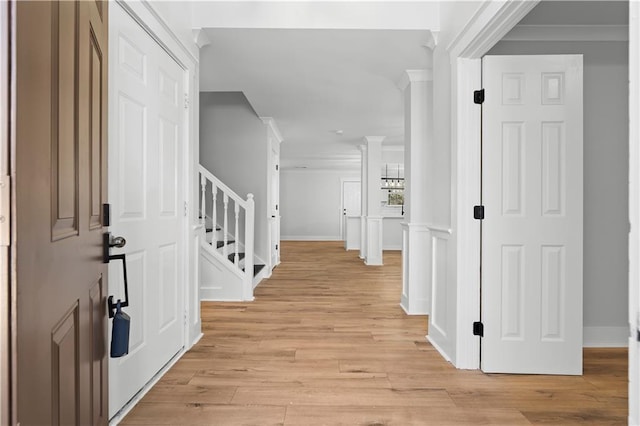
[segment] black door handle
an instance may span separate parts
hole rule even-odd
[[[122,308],[129,306],[128,301],[128,282],[126,266],[126,258],[125,254],[110,255],[110,247],[122,247],[126,244],[126,240],[122,237],[116,237],[112,239],[110,232],[105,232],[103,235],[103,263],[110,263],[111,260],[121,260],[123,268],[124,288],[125,298],[122,302],[119,298],[115,304],[113,301],[113,297],[111,294],[108,298],[108,308],[109,318],[113,318],[115,314],[118,302]]]

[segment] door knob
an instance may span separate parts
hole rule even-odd
[[[126,240],[124,237],[118,236],[120,237],[111,237],[109,244],[110,247],[114,247],[121,248],[125,246],[126,244]]]

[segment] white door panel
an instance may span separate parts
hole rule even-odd
[[[628,364],[629,368],[629,390],[628,394],[629,408],[629,424],[634,425],[640,424],[640,273],[640,197],[640,151],[639,147],[640,137],[640,2],[630,1],[629,6],[629,57],[630,127],[629,131],[630,147],[630,170],[629,202],[630,216],[629,255],[630,264],[629,275],[629,315],[630,331]]]
[[[129,307],[124,310],[131,316],[130,353],[122,358],[111,359],[109,370],[110,389],[109,402],[109,418],[117,413],[183,346],[183,269],[183,242],[181,237],[183,197],[180,193],[184,147],[183,134],[183,110],[180,105],[183,92],[183,69],[119,6],[115,4],[111,6],[110,46],[112,57],[110,79],[112,98],[111,106],[112,130],[109,148],[109,198],[112,205],[111,233],[126,238],[128,244],[122,249],[113,249],[113,253],[125,253],[127,257],[129,292]],[[110,266],[110,294],[124,299],[121,265],[117,262]]]
[[[559,374],[582,374],[582,211],[583,201],[582,94],[582,56],[564,56],[486,56],[483,61],[483,76],[486,100],[483,106],[483,203],[485,207],[482,248],[482,320],[485,328],[482,343],[482,369],[487,372]]]

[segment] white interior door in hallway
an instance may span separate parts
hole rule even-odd
[[[184,111],[183,69],[124,9],[114,2],[111,6],[110,48],[112,53],[110,90],[109,199],[112,206],[111,233],[126,238],[127,244],[123,249],[113,249],[113,253],[126,253],[129,288],[129,307],[124,310],[131,316],[129,355],[111,360],[109,367],[109,418],[113,416],[161,370],[184,346],[184,245],[182,233],[184,216],[183,171],[183,157],[186,146],[184,138]],[[112,262],[110,269],[109,294],[124,299],[122,274],[120,262]]]
[[[270,219],[271,249],[271,269],[274,269],[280,262],[280,225],[281,219],[279,206],[280,190],[279,153],[272,149],[270,153],[271,157],[271,164],[272,168],[270,172],[270,179],[271,189],[270,193],[271,197],[270,204],[270,211],[271,215]]]
[[[345,181],[342,182],[342,213],[343,215],[341,225],[341,235],[343,240],[346,239],[346,218],[352,216],[361,216],[361,181]]]
[[[486,56],[483,60],[483,83],[486,98],[483,108],[482,200],[485,207],[485,218],[482,223],[482,321],[484,325],[484,336],[481,341],[481,369],[486,372],[549,374],[582,374],[583,244],[583,155],[582,114],[583,68],[581,55],[548,56]]]

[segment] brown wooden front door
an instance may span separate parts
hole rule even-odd
[[[106,201],[107,73],[108,8],[106,1],[87,1],[35,2],[19,1],[15,2],[15,101],[16,108],[14,156],[15,208],[14,283],[17,293],[17,365],[14,369],[17,380],[17,420],[22,426],[67,424],[90,425],[107,423],[107,364],[106,268],[101,259],[101,245],[103,229],[102,204]]]

